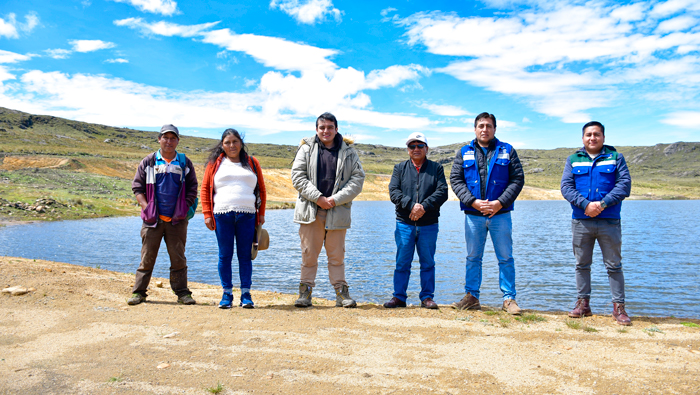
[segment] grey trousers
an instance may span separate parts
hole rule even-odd
[[[575,274],[579,299],[590,299],[591,291],[591,269],[593,249],[597,239],[602,253],[605,266],[607,270],[612,296],[612,302],[617,303],[625,303],[624,278],[621,260],[621,225],[619,219],[593,219],[572,219],[573,252],[577,262]]]
[[[180,221],[175,225],[159,219],[156,227],[153,228],[142,225],[140,234],[142,239],[141,262],[139,267],[136,272],[134,288],[132,293],[138,293],[145,296],[152,275],[162,238],[164,238],[170,259],[170,284],[173,291],[178,297],[191,293],[188,288],[187,281],[187,262],[185,256],[185,249],[187,233],[188,220]]]

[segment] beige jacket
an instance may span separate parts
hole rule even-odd
[[[328,211],[325,226],[326,230],[348,229],[351,225],[351,210],[352,200],[361,192],[365,176],[357,154],[354,148],[350,147],[353,141],[344,137],[338,153],[338,159],[335,184],[333,190],[332,197],[337,205]],[[299,192],[294,213],[294,222],[302,224],[309,224],[315,221],[318,207],[316,202],[322,195],[317,186],[318,145],[314,136],[302,139],[294,160],[291,172],[291,177],[294,188]]]

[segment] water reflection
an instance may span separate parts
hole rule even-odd
[[[686,224],[688,214],[700,211],[700,201],[626,201],[623,206],[623,267],[625,272],[628,309],[631,314],[688,317],[700,317],[700,307],[694,300],[700,289],[698,229]],[[570,206],[564,201],[518,201],[513,216],[513,221],[518,300],[521,307],[543,310],[569,310],[575,302],[574,261],[571,245]],[[139,263],[141,242],[139,237],[140,219],[132,217],[30,224],[0,228],[0,255],[59,261],[130,273],[134,272]],[[356,202],[353,206],[353,228],[347,232],[346,272],[352,295],[360,302],[382,303],[391,297],[395,252],[393,237],[395,222],[393,205],[389,202]],[[270,249],[260,253],[254,263],[253,288],[297,293],[301,257],[297,225],[292,222],[293,210],[273,210],[266,213],[266,226],[270,234]],[[463,296],[465,262],[464,219],[457,202],[447,202],[442,210],[436,260],[436,301],[442,305],[454,302]],[[190,280],[218,285],[217,262],[217,246],[214,233],[205,228],[202,215],[198,215],[190,222],[187,250]],[[502,296],[498,287],[498,269],[491,241],[487,240],[480,302],[493,306],[499,305]],[[609,314],[611,309],[609,285],[600,253],[596,247],[592,272],[593,291],[591,303],[594,312]],[[328,280],[325,255],[321,254],[314,296],[335,298]],[[410,303],[418,303],[419,284],[417,262],[415,262],[408,293]],[[163,244],[154,275],[167,278],[169,261]]]

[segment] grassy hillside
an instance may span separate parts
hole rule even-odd
[[[157,133],[68,120],[50,116],[34,115],[0,107],[0,219],[58,219],[126,215],[135,215],[139,212],[130,190],[130,181],[140,160],[158,148]],[[633,194],[635,198],[700,199],[700,143],[679,142],[648,147],[617,147],[627,158],[633,178]],[[558,190],[564,160],[574,149],[560,148],[552,150],[518,150],[526,172],[527,198],[544,198],[558,195],[546,190]],[[297,146],[269,144],[248,144],[250,152],[261,161],[269,191],[270,207],[279,206],[281,201],[295,200],[296,194],[287,175]],[[361,200],[387,199],[388,176],[396,163],[407,158],[405,149],[378,145],[355,144],[368,176]],[[216,144],[216,139],[182,136],[178,149],[192,159],[201,175],[210,148]],[[430,148],[429,158],[443,164],[448,177],[454,153],[462,144]],[[473,136],[465,134],[465,141]]]

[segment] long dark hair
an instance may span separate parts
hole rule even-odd
[[[240,162],[242,167],[250,169],[249,162],[249,156],[247,152],[247,147],[242,137],[238,131],[234,129],[230,128],[224,131],[220,140],[219,143],[210,150],[210,154],[208,160],[208,164],[214,164],[218,158],[221,154],[225,152],[223,148],[223,141],[227,136],[232,135],[237,138],[241,141],[241,148],[239,154]]]

